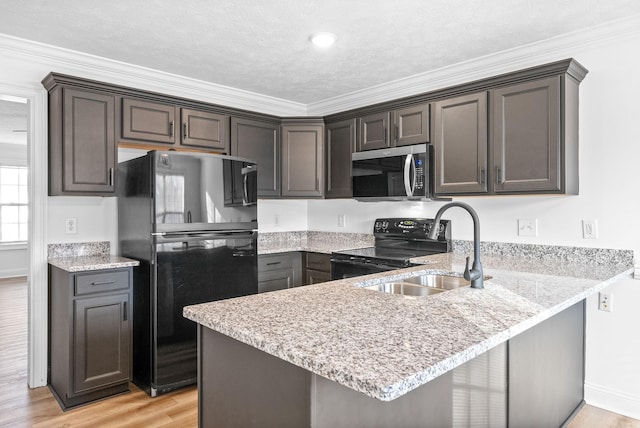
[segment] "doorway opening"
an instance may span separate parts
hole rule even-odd
[[[28,275],[30,267],[29,254],[29,190],[28,151],[30,107],[28,99],[11,95],[0,94],[0,303],[0,344],[0,384],[3,388],[27,383],[28,371]]]

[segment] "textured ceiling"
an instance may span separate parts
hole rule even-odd
[[[640,1],[636,0],[361,0],[185,0],[21,0],[3,2],[0,18],[0,33],[6,34],[278,98],[306,104],[345,94],[602,23],[640,13]],[[333,48],[324,51],[308,43],[309,35],[318,31],[334,32],[339,38]]]

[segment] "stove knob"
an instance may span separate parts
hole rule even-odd
[[[376,230],[379,230],[381,227],[381,222],[375,222],[375,225],[374,226]]]

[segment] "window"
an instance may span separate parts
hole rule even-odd
[[[27,178],[28,176],[26,167],[0,165],[0,242],[16,242],[28,240],[28,193]]]

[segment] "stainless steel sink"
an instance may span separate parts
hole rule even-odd
[[[383,283],[365,287],[367,289],[378,291],[391,294],[400,294],[400,295],[416,297],[425,296],[439,293],[445,291],[444,289],[440,289],[419,285],[413,284],[406,282],[391,282],[389,283]]]
[[[413,297],[417,297],[426,296],[439,293],[448,290],[469,286],[471,283],[462,277],[450,275],[427,274],[427,275],[405,278],[401,280],[364,287],[366,289],[392,294],[396,294]],[[492,278],[489,276],[484,276],[485,281]]]

